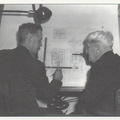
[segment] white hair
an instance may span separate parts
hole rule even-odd
[[[92,32],[88,34],[84,42],[85,43],[96,43],[101,42],[103,45],[111,47],[113,46],[113,36],[111,32],[109,31],[104,32],[106,31],[94,31],[96,32]]]

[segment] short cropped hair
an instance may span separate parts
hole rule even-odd
[[[108,46],[112,47],[113,45],[113,36],[111,32],[109,31],[94,31],[96,32],[92,32],[88,34],[84,41],[84,44],[92,43],[96,43],[100,42],[105,45]]]
[[[20,24],[17,34],[17,41],[18,45],[24,43],[26,39],[28,34],[35,34],[39,31],[37,30],[41,30],[42,32],[42,27],[39,25],[37,25],[33,23],[25,23],[21,25]]]

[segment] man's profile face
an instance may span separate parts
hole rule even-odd
[[[31,53],[35,55],[38,54],[38,50],[39,52],[41,45],[42,47],[42,31],[40,30],[39,29],[37,33],[32,35],[30,44],[31,48]]]

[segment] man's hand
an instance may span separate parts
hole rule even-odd
[[[57,68],[53,75],[53,79],[56,80],[61,81],[63,78],[62,72],[61,68]]]

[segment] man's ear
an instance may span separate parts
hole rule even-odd
[[[26,38],[29,44],[30,42],[31,44],[31,40],[32,36],[31,34],[28,34]]]
[[[100,51],[101,47],[99,44],[95,44],[94,48],[95,47],[97,53]]]

